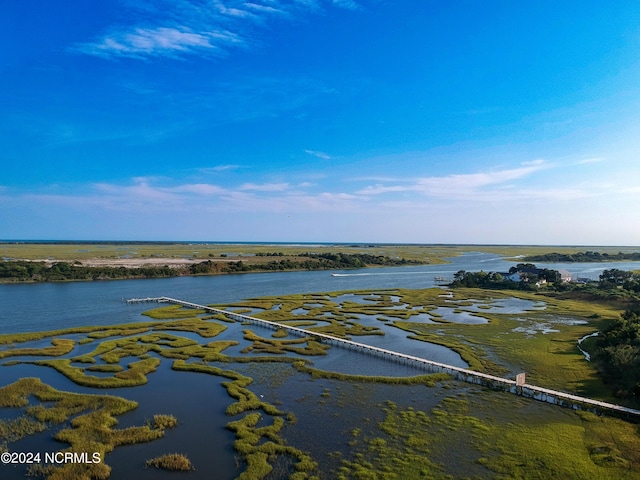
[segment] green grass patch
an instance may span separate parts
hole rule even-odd
[[[271,354],[281,354],[292,353],[311,356],[316,355],[326,355],[327,351],[330,347],[317,341],[312,338],[298,338],[289,340],[271,339],[261,337],[250,330],[244,330],[244,339],[252,342],[251,345],[243,349],[242,353],[248,353],[250,352],[260,354],[268,353]]]
[[[222,383],[228,394],[237,401],[230,405],[226,411],[227,415],[234,416],[245,414],[241,419],[233,421],[227,424],[227,428],[234,432],[236,436],[234,448],[242,457],[246,463],[246,469],[240,474],[239,479],[250,480],[263,478],[271,472],[273,468],[270,462],[275,458],[285,456],[292,458],[295,462],[295,473],[289,478],[310,478],[310,474],[317,469],[317,465],[310,456],[295,448],[287,445],[281,437],[279,433],[287,420],[294,422],[296,417],[278,410],[275,406],[261,400],[247,388],[252,383],[252,379],[239,373],[201,364],[193,364],[178,360],[172,366],[173,370],[198,372],[230,379]],[[273,424],[261,427],[256,427],[262,417],[262,413],[273,417]]]
[[[148,426],[137,426],[120,429],[114,428],[118,423],[115,417],[137,408],[137,403],[116,396],[80,394],[66,392],[54,389],[35,378],[25,378],[0,389],[0,407],[24,407],[25,417],[33,420],[22,420],[19,425],[14,423],[14,431],[9,441],[14,441],[21,436],[39,431],[43,425],[65,425],[53,436],[57,441],[69,444],[67,451],[82,453],[88,452],[100,455],[100,463],[68,463],[59,467],[34,469],[46,473],[48,479],[57,480],[105,479],[109,477],[111,469],[105,461],[105,456],[118,446],[150,441],[164,436],[163,428],[152,428]],[[39,403],[29,405],[30,397],[37,399]]]
[[[166,319],[189,318],[195,317],[199,314],[205,314],[206,310],[200,310],[184,307],[181,305],[171,305],[169,306],[165,306],[149,310],[142,313],[143,315],[148,316],[154,319]]]
[[[102,365],[91,365],[83,369],[86,371],[95,372],[114,373],[121,372],[125,369],[121,365],[117,364],[106,364]]]
[[[172,471],[193,471],[195,469],[191,462],[186,455],[177,453],[171,453],[152,458],[145,462],[145,466]]]
[[[483,393],[445,397],[435,408],[427,410],[411,407],[401,407],[390,401],[380,406],[385,418],[372,430],[352,432],[350,441],[351,451],[334,476],[338,478],[375,478],[388,479],[421,478],[445,479],[456,478],[539,479],[561,478],[582,479],[640,479],[640,439],[637,426],[613,418],[601,417],[588,413],[556,408],[530,400],[513,398],[502,393]]]
[[[76,341],[68,339],[56,338],[51,341],[52,347],[34,348],[10,349],[0,351],[0,359],[15,356],[60,356],[69,353],[75,348]]]
[[[162,414],[154,415],[154,416],[150,423],[153,429],[159,429],[163,430],[167,429],[172,429],[176,427],[178,423],[176,417],[172,415]]]
[[[46,430],[47,426],[45,422],[39,421],[25,415],[23,415],[17,418],[9,420],[0,420],[0,451],[2,451],[1,445],[14,442],[23,438]]]
[[[41,361],[29,362],[34,364],[53,368],[77,384],[88,387],[97,388],[117,388],[139,386],[147,383],[147,375],[155,371],[160,364],[160,360],[156,358],[149,358],[139,361],[130,363],[127,369],[122,371],[116,372],[112,377],[98,377],[86,374],[84,369],[72,366],[70,359],[45,360]]]
[[[363,383],[376,383],[392,385],[424,385],[429,387],[433,387],[441,383],[450,381],[451,377],[447,374],[442,373],[422,375],[407,377],[372,376],[360,375],[356,375],[325,371],[311,367],[307,363],[300,361],[295,361],[292,366],[300,372],[308,374],[313,378],[322,378]]]

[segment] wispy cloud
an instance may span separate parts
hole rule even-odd
[[[178,193],[184,192],[204,196],[218,195],[226,193],[225,189],[216,185],[208,184],[189,184],[183,185],[170,189],[170,191]]]
[[[76,190],[60,191],[11,195],[9,200],[26,202],[33,207],[38,205],[48,208],[60,207],[74,211],[83,211],[87,209],[96,209],[95,211],[138,215],[155,214],[192,215],[196,213],[217,212],[275,213],[292,212],[300,213],[346,211],[357,209],[362,202],[362,197],[350,193],[322,191],[311,193],[306,188],[312,185],[305,182],[295,185],[287,183],[246,183],[236,186],[223,186],[207,183],[183,183],[168,185],[141,178],[136,182],[126,185],[107,183],[97,183]]]
[[[218,56],[227,54],[231,49],[250,46],[253,42],[255,29],[263,26],[273,17],[293,16],[320,11],[324,5],[353,10],[361,8],[354,0],[326,0],[322,1],[290,0],[266,0],[251,2],[236,0],[216,0],[209,2],[194,0],[157,0],[153,2],[128,3],[128,17],[134,19],[129,25],[114,25],[104,34],[93,41],[76,44],[71,50],[85,54],[109,58],[126,57],[140,59],[149,59],[161,57],[180,58],[190,55]]]
[[[198,169],[198,172],[203,173],[215,173],[219,172],[237,170],[243,168],[241,165],[235,164],[225,164],[223,165],[219,165],[212,167],[207,167]]]
[[[376,195],[389,193],[396,192],[402,192],[413,191],[417,190],[415,184],[411,185],[396,185],[386,186],[381,184],[377,184],[372,186],[368,186],[363,189],[359,190],[357,193],[361,195]]]
[[[518,168],[468,174],[456,174],[443,177],[431,177],[418,179],[417,184],[423,192],[440,195],[449,192],[466,192],[475,191],[479,188],[496,185],[503,185],[508,182],[520,179],[540,170],[545,168],[544,163],[538,162],[525,164]]]
[[[599,157],[596,157],[592,158],[588,158],[580,160],[579,160],[573,163],[576,165],[581,165],[599,163],[604,161],[604,159]]]
[[[249,183],[245,183],[239,187],[239,190],[248,191],[273,192],[281,192],[289,189],[289,183],[267,183],[261,184]]]
[[[352,10],[356,10],[361,8],[361,5],[356,2],[352,0],[332,0],[333,5],[338,6],[336,7],[344,8]]]
[[[319,158],[323,160],[327,160],[332,159],[330,155],[324,152],[306,149],[305,152],[309,155]]]
[[[366,187],[356,192],[361,195],[377,195],[402,192],[411,192],[418,193],[428,196],[442,198],[474,198],[478,199],[489,198],[499,192],[507,190],[513,190],[511,183],[529,176],[534,173],[550,167],[546,162],[539,160],[527,162],[516,168],[474,173],[458,174],[436,177],[420,177],[402,182],[394,182],[394,184],[386,184],[380,183]]]
[[[117,31],[113,32],[94,43],[79,45],[76,50],[84,53],[107,57],[112,56],[122,57],[143,58],[165,56],[173,57],[200,52],[206,52],[213,53],[218,51],[222,52],[221,48],[226,45],[243,43],[238,36],[229,32],[220,31],[206,32],[194,32],[184,25],[174,27],[166,27],[146,28],[136,27],[131,30]]]

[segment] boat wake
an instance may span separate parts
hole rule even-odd
[[[388,272],[384,273],[358,273],[348,274],[332,273],[331,276],[336,277],[342,277],[363,276],[376,276],[399,275],[411,275],[418,274],[425,275],[425,272]]]

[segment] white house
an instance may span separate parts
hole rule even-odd
[[[561,269],[557,271],[560,273],[562,283],[567,283],[572,281],[572,274],[568,271],[564,269]]]

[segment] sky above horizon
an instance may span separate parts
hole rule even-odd
[[[640,6],[636,0],[550,2],[410,0],[124,0],[104,2],[85,0],[6,0],[0,8],[0,239],[272,241],[588,245],[640,245]]]

